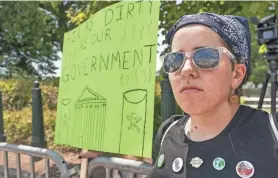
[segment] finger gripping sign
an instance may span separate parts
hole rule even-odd
[[[90,150],[124,154],[143,157],[151,157],[154,108],[155,75],[159,12],[160,2],[152,1],[123,1],[107,7],[106,7],[90,17],[83,23],[76,28],[64,34],[64,40],[62,66],[59,87],[57,116],[55,134],[55,143]]]

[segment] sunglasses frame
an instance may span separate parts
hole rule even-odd
[[[236,64],[236,57],[225,47],[203,47],[195,50],[184,52],[171,52],[166,54],[162,56],[161,61],[162,59],[163,69],[166,74],[168,74],[175,73],[180,71],[184,66],[186,59],[188,59],[192,58],[194,66],[202,70],[210,70],[215,68],[219,66],[221,57],[220,57],[223,53],[227,55],[232,61],[233,62]],[[204,49],[216,49],[218,51],[219,55],[219,60],[217,65],[211,68],[202,68],[197,65],[196,64],[193,58],[191,57],[193,57],[196,52]],[[174,54],[172,53],[178,53],[183,55],[183,61],[181,66],[180,67],[180,68],[173,72],[166,72],[164,65],[165,58],[170,54]]]

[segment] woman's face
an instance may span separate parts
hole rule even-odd
[[[210,111],[214,108],[223,104],[227,104],[229,95],[231,94],[231,88],[236,89],[240,84],[245,74],[245,66],[242,64],[237,64],[233,70],[233,63],[225,53],[220,54],[220,64],[216,68],[209,70],[203,70],[194,66],[192,59],[186,60],[182,69],[178,72],[170,74],[169,77],[176,101],[186,114],[195,115],[202,114]],[[202,25],[189,25],[178,30],[174,36],[172,43],[172,51],[177,52],[175,51],[184,52],[191,51],[203,47],[226,47],[219,35],[209,28]]]

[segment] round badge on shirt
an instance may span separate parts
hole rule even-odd
[[[176,158],[173,162],[172,167],[173,171],[177,173],[178,172],[182,169],[183,165],[183,161],[182,158]]]
[[[225,160],[223,158],[219,157],[218,157],[214,159],[213,162],[213,166],[216,170],[220,170],[224,169],[225,165]]]
[[[161,154],[158,159],[157,165],[159,169],[160,168],[163,166],[164,162],[164,154]]]
[[[239,176],[243,178],[249,178],[253,176],[255,171],[254,167],[250,162],[246,161],[240,161],[236,166],[236,171]]]
[[[203,164],[203,160],[202,159],[198,157],[195,157],[191,159],[190,163],[194,168],[198,168]]]

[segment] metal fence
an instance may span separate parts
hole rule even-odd
[[[45,165],[44,178],[50,178],[50,159],[54,162],[60,173],[59,177],[64,178],[72,178],[72,174],[73,175],[79,172],[79,168],[75,167],[71,169],[68,169],[68,166],[65,160],[57,152],[46,149],[23,145],[17,145],[5,143],[0,143],[0,152],[3,156],[4,170],[4,178],[9,178],[14,177],[21,178],[25,178],[26,176],[22,176],[21,161],[21,154],[28,155],[30,160],[29,163],[29,170],[30,174],[28,177],[32,178],[41,177],[36,175],[35,166],[35,160],[39,159],[43,159]],[[97,157],[89,162],[88,169],[88,178],[145,178],[151,169],[153,165],[147,163],[131,160],[121,158],[109,157]],[[9,153],[16,153],[16,175],[11,176],[9,173],[9,158],[8,160]]]
[[[146,177],[146,176],[149,172],[151,169],[152,165],[143,162],[119,158],[109,157],[97,157],[89,162],[88,169],[88,178],[141,178]]]
[[[50,166],[49,164],[51,159],[54,163],[55,163],[61,174],[60,178],[71,178],[74,173],[74,169],[68,171],[68,167],[66,162],[57,152],[46,149],[28,146],[22,145],[17,145],[5,143],[0,143],[0,152],[2,152],[4,165],[4,178],[9,178],[9,168],[8,164],[9,160],[8,157],[9,153],[15,153],[16,155],[16,177],[19,178],[23,178],[22,174],[21,163],[21,154],[24,154],[29,156],[30,162],[30,178],[34,178],[38,176],[36,176],[34,163],[38,158],[43,159],[44,159],[45,165],[45,178],[49,178],[50,176]]]
[[[31,146],[9,144],[4,142],[7,140],[4,131],[3,113],[2,98],[2,94],[0,90],[0,154],[2,151],[4,166],[4,178],[9,178],[8,153],[12,152],[16,154],[16,163],[17,161],[16,176],[18,178],[22,178],[21,171],[21,166],[20,155],[23,154],[28,155],[30,159],[30,177],[33,178],[37,177],[35,176],[34,159],[36,158],[40,158],[44,159],[45,163],[45,176],[46,178],[50,176],[49,169],[49,160],[53,160],[61,173],[61,178],[70,178],[79,170],[75,169],[68,170],[67,164],[65,161],[57,152],[46,149],[47,145],[44,134],[44,132],[42,102],[41,90],[38,82],[35,80],[32,92],[32,141]],[[88,177],[92,178],[91,177],[94,171],[98,168],[103,168],[106,178],[114,178],[118,177],[125,178],[134,178],[143,177],[148,173],[151,168],[151,165],[137,161],[130,160],[118,158],[104,157],[100,157],[90,161],[88,168]],[[168,118],[175,113],[176,106],[169,80],[167,75],[164,75],[162,80],[160,84],[161,86],[161,116],[163,120]]]

